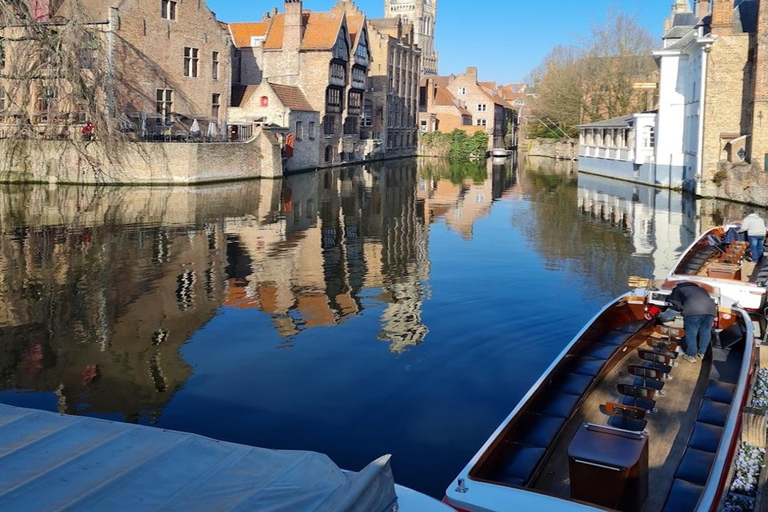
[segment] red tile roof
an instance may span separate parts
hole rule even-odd
[[[230,23],[229,28],[235,47],[240,48],[251,47],[251,37],[260,37],[262,38],[266,36],[269,25],[268,21],[253,23]]]
[[[307,100],[305,95],[298,87],[276,84],[270,84],[275,93],[283,104],[288,108],[295,111],[300,111],[313,112],[315,111]]]
[[[331,49],[335,45],[343,18],[343,14],[303,11],[302,22],[304,30],[300,50]],[[285,29],[285,14],[277,14],[268,33],[264,48],[268,50],[277,50],[282,49]]]

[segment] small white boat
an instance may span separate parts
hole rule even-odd
[[[739,306],[752,313],[765,313],[768,278],[768,258],[764,258],[762,264],[756,265],[746,260],[748,244],[745,240],[729,240],[737,237],[738,225],[723,225],[709,230],[700,236],[683,254],[673,267],[667,278],[670,281],[695,281],[719,288],[722,294],[735,300]]]
[[[719,340],[702,362],[672,364],[677,355],[675,340],[683,331],[659,324],[645,309],[654,303],[664,305],[669,291],[636,290],[607,305],[567,346],[447,489],[444,501],[461,512],[579,512],[613,510],[633,512],[713,512],[718,510],[739,438],[742,411],[748,396],[756,352],[752,323],[747,312],[734,306],[728,298],[721,298],[718,320]]]
[[[510,151],[504,148],[496,148],[491,151],[491,155],[494,157],[506,157],[510,155]]]

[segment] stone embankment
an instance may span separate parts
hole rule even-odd
[[[47,183],[141,185],[188,185],[245,179],[282,177],[282,163],[279,144],[271,133],[258,131],[251,140],[241,143],[181,143],[117,142],[110,145],[97,141],[0,140],[0,182],[13,183]]]
[[[761,206],[768,206],[768,174],[755,166],[747,164],[734,165],[730,164],[721,164],[721,168],[714,176],[713,180],[702,183],[700,193],[703,197],[724,199],[737,202]]]
[[[520,148],[527,156],[538,157],[546,157],[561,160],[574,160],[578,159],[578,143],[574,140],[569,141],[556,139],[526,139],[521,141]]]

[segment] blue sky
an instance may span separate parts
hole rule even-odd
[[[468,66],[478,66],[481,80],[503,83],[522,81],[531,69],[538,65],[551,48],[557,44],[569,44],[587,34],[592,26],[603,23],[608,9],[612,7],[637,15],[639,21],[656,37],[660,37],[664,18],[668,16],[674,0],[550,0],[546,1],[518,0],[439,0],[436,32],[437,48],[440,52],[440,74],[460,73]],[[263,13],[276,6],[282,11],[283,0],[208,0],[208,4],[222,21],[254,21],[260,19]],[[371,18],[382,17],[384,0],[356,0],[357,5]],[[336,0],[304,0],[304,8],[312,10],[328,10]]]

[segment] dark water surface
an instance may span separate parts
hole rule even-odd
[[[272,448],[313,450],[329,454],[338,465],[355,471],[383,453],[393,453],[396,480],[437,497],[579,329],[609,300],[624,292],[629,275],[663,276],[700,229],[727,216],[739,217],[741,208],[726,204],[696,203],[677,194],[574,174],[571,165],[546,161],[472,167],[414,160],[289,177],[282,182],[250,182],[198,188],[121,188],[11,187],[0,189],[0,402],[187,431],[225,440]]]

